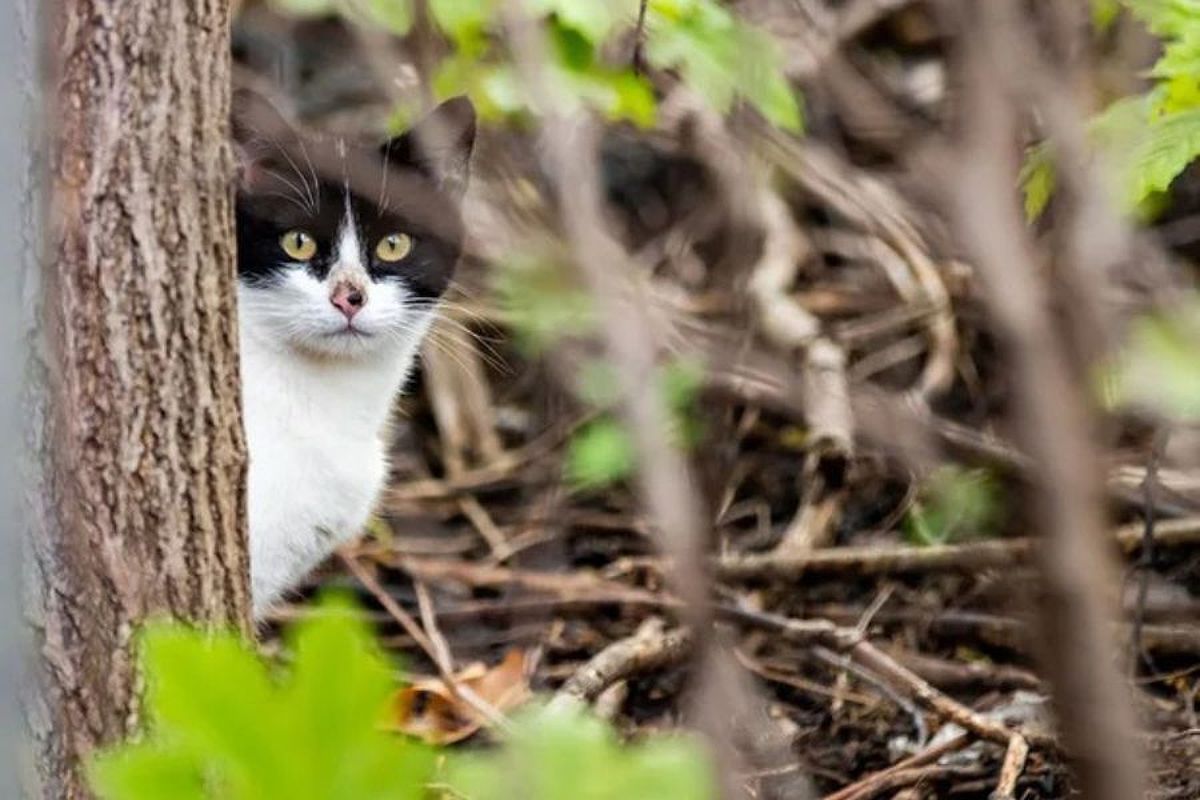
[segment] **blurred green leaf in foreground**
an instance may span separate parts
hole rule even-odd
[[[384,726],[397,685],[390,665],[350,602],[336,598],[323,600],[312,617],[296,625],[288,639],[291,662],[287,670],[273,671],[248,644],[232,634],[210,634],[179,624],[155,623],[140,636],[141,657],[147,689],[143,706],[149,727],[143,735],[95,757],[88,774],[100,800],[477,800],[524,798],[531,800],[623,800],[634,796],[661,800],[704,800],[713,796],[707,766],[697,744],[683,737],[655,739],[635,746],[622,745],[608,725],[577,709],[534,709],[518,716],[509,738],[493,751],[468,753],[433,749],[387,730]]]
[[[284,675],[273,675],[252,649],[232,634],[208,635],[179,625],[154,624],[141,637],[142,662],[147,680],[145,707],[150,727],[145,737],[104,754],[92,766],[92,783],[104,800],[185,800],[192,798],[323,800],[418,800],[433,773],[433,753],[422,745],[384,732],[380,725],[394,686],[391,669],[366,629],[345,602],[326,602],[315,617],[298,625],[291,640],[294,662]]]
[[[463,756],[449,769],[449,783],[464,796],[476,800],[625,800],[636,797],[657,800],[705,800],[715,795],[708,767],[695,743],[685,738],[664,738],[629,747],[621,745],[613,731],[604,723],[586,715],[576,708],[552,706],[531,711],[518,718],[508,744],[500,752]]]

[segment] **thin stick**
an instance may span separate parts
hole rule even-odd
[[[350,572],[375,598],[390,616],[398,622],[405,631],[427,655],[437,668],[442,681],[453,695],[490,723],[505,731],[511,727],[506,717],[497,709],[468,687],[460,683],[453,674],[451,664],[442,658],[439,650],[412,616],[391,597],[373,575],[352,557],[341,553],[340,558]]]
[[[1160,453],[1165,443],[1165,436],[1160,433],[1155,435],[1142,484],[1143,498],[1143,533],[1141,539],[1141,552],[1135,567],[1139,574],[1139,582],[1132,619],[1130,642],[1130,673],[1135,676],[1139,662],[1145,660],[1152,670],[1154,665],[1143,651],[1142,640],[1146,603],[1149,591],[1151,572],[1155,559],[1156,494]]]
[[[822,800],[866,800],[894,787],[896,777],[913,769],[935,763],[943,756],[959,749],[968,743],[969,739],[966,733],[961,733],[939,744],[927,748],[889,767],[874,773],[823,798]]]
[[[1029,745],[1020,734],[1013,734],[1009,742],[996,787],[989,800],[1015,800],[1016,785],[1024,769],[1029,751]]]
[[[448,643],[438,626],[433,606],[428,589],[423,582],[417,580],[413,583],[423,624],[431,643],[437,652],[438,657],[434,663],[445,664],[447,671],[452,673],[454,669],[454,659]]]
[[[598,653],[564,683],[552,702],[559,705],[575,702],[590,703],[612,685],[633,675],[680,661],[691,652],[694,639],[688,629],[680,628],[667,631],[661,618],[651,618],[642,624],[633,636],[613,642]]]
[[[634,38],[634,44],[631,62],[632,68],[635,74],[640,75],[645,72],[644,55],[645,27],[648,0],[640,0],[639,8]]]

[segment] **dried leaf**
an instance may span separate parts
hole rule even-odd
[[[463,701],[440,679],[425,679],[399,690],[393,697],[393,727],[397,730],[422,739],[431,744],[449,744],[468,738],[488,723],[470,704]],[[500,712],[509,711],[524,703],[531,695],[528,679],[528,656],[523,650],[515,649],[509,651],[498,665],[489,668],[481,662],[472,663],[454,675],[455,685],[468,689]]]

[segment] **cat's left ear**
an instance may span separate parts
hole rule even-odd
[[[443,191],[457,201],[461,200],[469,179],[470,160],[476,133],[476,115],[472,103],[464,95],[445,101],[403,134],[392,139],[383,146],[389,163],[398,166],[411,164],[435,180]]]

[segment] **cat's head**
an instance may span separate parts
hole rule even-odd
[[[241,91],[235,98],[233,129],[240,165],[236,203],[240,314],[242,327],[259,339],[312,357],[352,359],[412,350],[428,328],[437,303],[449,283],[462,249],[461,204],[475,132],[475,115],[469,101],[461,98],[445,102],[407,132],[379,145],[305,136],[290,127],[262,97]]]

